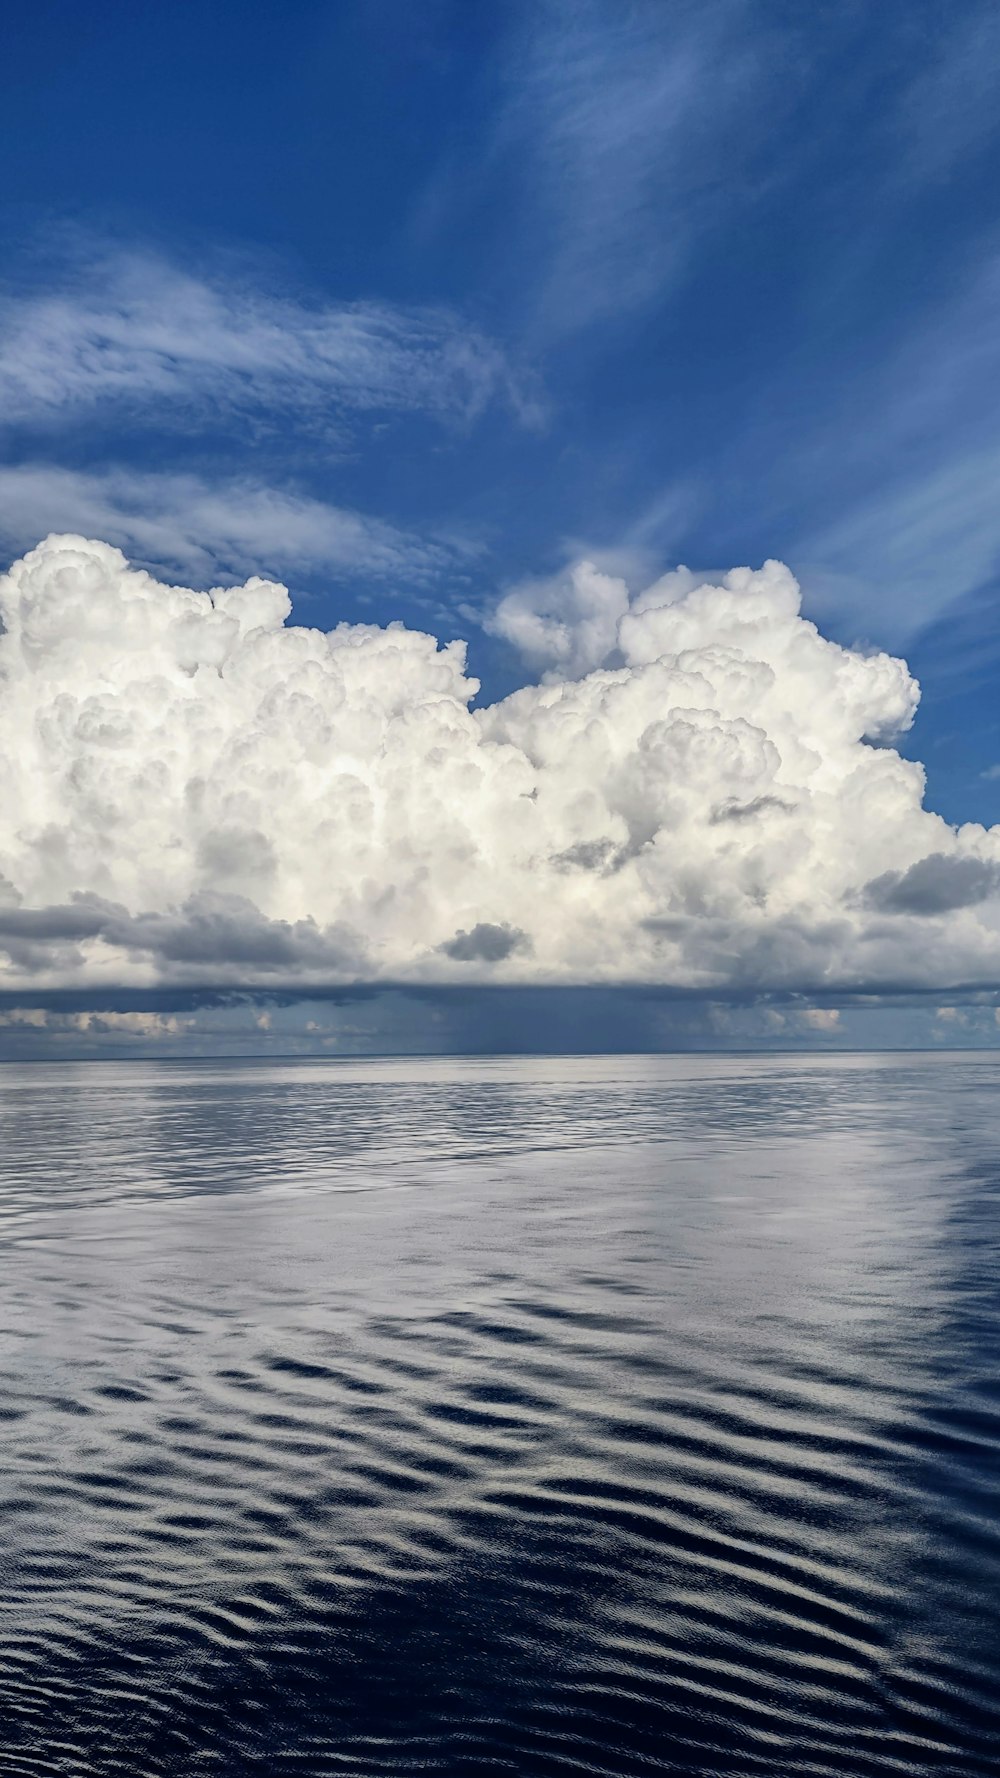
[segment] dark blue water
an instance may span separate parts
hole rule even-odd
[[[108,1064],[0,1069],[0,1768],[5,1778],[104,1775],[571,1774],[986,1774],[1000,1766],[1000,1061],[895,1058],[637,1059],[252,1066]]]

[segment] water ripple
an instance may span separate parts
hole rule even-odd
[[[4,1778],[188,1778],[188,1774],[523,1775],[698,1773],[710,1777],[995,1773],[1000,1765],[1000,1386],[1000,1065],[987,1057],[247,1065],[89,1065],[0,1069],[0,1342],[0,1748]]]

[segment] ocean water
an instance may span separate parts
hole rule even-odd
[[[255,1065],[108,1063],[0,1068],[0,1770],[5,1778],[170,1775],[588,1775],[997,1774],[1000,1757],[1000,1060],[971,1056],[554,1059]]]

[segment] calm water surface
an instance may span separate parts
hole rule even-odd
[[[1000,1749],[1000,1060],[878,1056],[235,1065],[99,1064],[0,1068],[0,1768],[5,1778],[104,1775],[586,1775],[997,1774]]]

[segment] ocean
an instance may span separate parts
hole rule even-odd
[[[1000,1768],[1000,1058],[885,1054],[5,1065],[0,1073],[0,1769],[6,1778],[177,1776],[621,1778],[678,1771],[722,1777],[996,1773]]]

